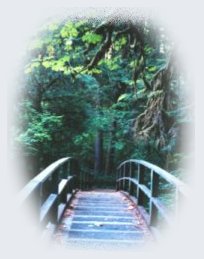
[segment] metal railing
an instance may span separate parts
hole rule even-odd
[[[70,157],[66,157],[58,160],[50,165],[35,177],[23,188],[19,194],[18,199],[18,203],[20,207],[28,207],[31,205],[35,214],[35,218],[37,222],[40,226],[45,226],[49,222],[56,224],[59,222],[67,205],[73,196],[80,184],[79,169],[76,160]]]
[[[117,190],[123,190],[127,192],[136,199],[134,200],[140,208],[141,206],[143,212],[145,212],[145,217],[149,226],[157,226],[159,221],[159,217],[166,221],[167,223],[171,224],[173,218],[175,219],[175,217],[178,212],[178,207],[180,207],[180,202],[183,196],[187,196],[189,192],[188,187],[181,181],[171,174],[155,165],[148,162],[141,160],[131,159],[121,163],[117,169],[117,173],[116,186]],[[160,198],[159,188],[161,179],[171,186],[173,191],[174,197],[175,209],[173,214]],[[170,217],[171,213],[173,217]]]

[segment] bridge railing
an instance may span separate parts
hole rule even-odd
[[[34,215],[37,221],[40,226],[45,226],[49,222],[54,224],[58,223],[62,216],[67,204],[71,199],[76,190],[79,186],[79,169],[76,160],[70,157],[66,157],[58,160],[50,165],[30,181],[21,191],[18,197],[18,202],[19,206],[26,207],[32,207],[33,211],[36,215]]]
[[[178,212],[178,208],[183,196],[187,196],[189,192],[188,187],[181,181],[171,174],[155,165],[148,162],[141,160],[131,159],[121,163],[117,169],[117,173],[116,186],[117,190],[123,190],[129,193],[135,200],[140,209],[141,207],[144,214],[148,225],[154,227],[158,226],[159,221],[163,220],[170,224],[172,223],[172,219],[174,218]],[[161,199],[160,195],[159,188],[161,181],[168,183],[171,187],[174,193],[174,202],[175,204],[174,213],[170,212],[169,208]],[[173,217],[169,215],[174,215]]]
[[[80,189],[84,190],[88,190],[92,189],[94,180],[94,176],[93,173],[88,172],[90,171],[84,170],[81,168],[80,173]]]

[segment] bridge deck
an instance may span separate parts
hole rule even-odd
[[[137,248],[152,241],[152,236],[144,220],[140,214],[138,208],[126,197],[121,192],[102,190],[94,191],[81,191],[77,193],[72,202],[65,212],[56,232],[56,239],[61,244],[68,247],[101,249],[108,248],[112,249],[117,248],[121,249],[126,248]]]

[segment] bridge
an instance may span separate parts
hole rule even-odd
[[[66,247],[105,249],[121,248],[136,249],[146,244],[155,242],[161,233],[161,227],[166,225],[170,226],[176,222],[179,212],[181,201],[188,196],[188,188],[184,183],[168,172],[146,161],[134,159],[127,160],[121,163],[116,170],[115,185],[114,189],[106,189],[94,188],[93,176],[88,173],[81,171],[77,160],[71,157],[64,157],[53,163],[35,177],[23,188],[18,197],[18,201],[20,208],[24,208],[32,206],[35,216],[36,227],[38,227],[45,233],[49,233],[55,242]],[[167,203],[162,199],[160,190],[162,186],[171,193],[171,202]]]

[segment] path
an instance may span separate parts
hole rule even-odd
[[[122,193],[110,190],[97,190],[93,191],[79,191],[75,196],[72,202],[65,212],[61,222],[57,230],[55,237],[57,241],[64,246],[69,247],[89,249],[89,248],[96,249],[126,249],[124,248],[132,249],[140,247],[152,240],[152,235],[148,228],[137,207]]]

